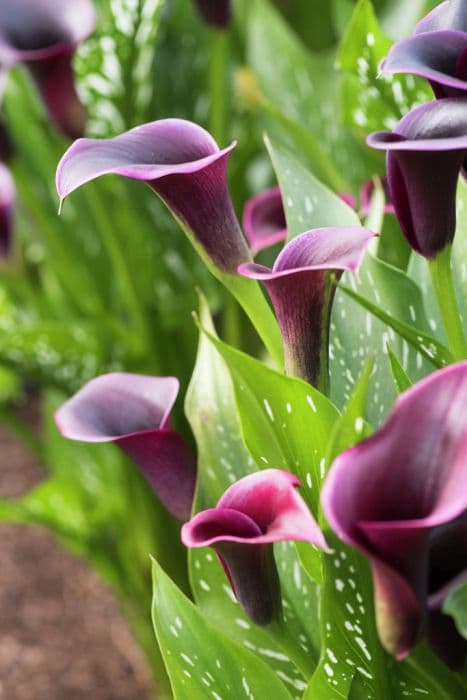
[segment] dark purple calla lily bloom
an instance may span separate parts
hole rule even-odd
[[[445,594],[446,587],[467,570],[467,365],[463,362],[435,373],[422,381],[399,397],[387,421],[373,436],[339,456],[333,463],[322,492],[322,503],[325,514],[333,530],[347,543],[369,556],[374,581],[377,622],[380,638],[386,649],[400,659],[410,653],[420,633],[430,602],[433,610],[437,607],[436,598]]]
[[[324,228],[312,230],[299,235],[286,245],[277,258],[272,269],[262,265],[252,263],[240,265],[239,274],[263,281],[273,304],[281,330],[284,348],[286,372],[300,377],[326,391],[327,383],[328,338],[331,307],[335,289],[335,280],[346,270],[357,271],[361,263],[368,243],[375,235],[371,230],[359,227],[342,228]]]
[[[306,541],[327,551],[327,545],[317,524],[300,495],[294,490],[301,485],[296,476],[288,472],[276,469],[268,469],[244,477],[227,489],[215,508],[203,511],[194,516],[182,529],[182,541],[188,547],[199,547],[214,546],[238,601],[250,618],[259,625],[267,625],[277,618],[281,610],[280,586],[272,549],[272,543],[291,540]]]
[[[194,4],[203,20],[209,25],[219,29],[225,29],[229,26],[231,19],[231,0],[194,0]]]
[[[170,428],[170,413],[179,389],[178,379],[171,377],[154,377],[125,373],[111,373],[96,378],[90,381],[60,407],[55,415],[57,426],[64,437],[85,442],[112,442],[118,445],[137,465],[168,511],[181,521],[190,517],[195,481],[195,461],[191,451],[180,435]]]
[[[107,139],[79,139],[66,152],[58,165],[56,182],[59,195],[62,200],[78,187],[102,175],[115,174],[145,182],[159,195],[192,238],[195,247],[201,248],[216,267],[225,272],[234,274],[239,264],[250,259],[250,253],[236,217],[227,187],[226,176],[227,159],[235,143],[221,151],[209,133],[194,123],[178,119],[166,119],[142,125],[113,138]]]
[[[20,62],[27,66],[40,92],[52,119],[60,130],[69,137],[74,138],[83,135],[85,123],[85,113],[76,93],[71,63],[76,48],[94,29],[96,18],[91,0],[10,0],[3,0],[0,4],[0,66],[7,69]]]
[[[14,182],[10,172],[6,166],[0,163],[0,257],[4,258],[8,258],[11,251],[12,237],[14,226],[15,207],[16,199],[16,194]]]
[[[450,29],[467,32],[467,8],[465,0],[449,0],[442,3],[422,19],[416,26],[413,33],[416,34],[441,30]]]
[[[387,172],[389,187],[396,214],[404,234],[413,249],[428,258],[433,258],[448,244],[453,240],[456,224],[456,209],[455,205],[458,176],[467,156],[467,100],[460,98],[447,98],[428,103],[413,110],[400,121],[393,132],[376,132],[368,136],[367,142],[371,147],[388,151]]]
[[[409,73],[423,77],[429,81],[437,98],[461,96],[467,96],[467,33],[453,30],[441,30],[417,34],[394,44],[385,60],[381,63],[381,73],[386,74]]]
[[[287,232],[285,214],[280,190],[277,186],[266,190],[256,195],[247,201],[244,208],[243,217],[243,228],[250,243],[253,254],[285,240],[287,236]]]

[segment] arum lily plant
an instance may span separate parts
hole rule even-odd
[[[98,377],[88,383],[64,404],[56,413],[56,422],[63,436],[75,440],[98,443],[113,442],[134,461],[169,512],[181,521],[189,517],[193,496],[196,470],[195,459],[188,446],[179,434],[170,428],[170,413],[179,389],[178,381],[172,377],[150,377],[125,373],[113,373]]]
[[[57,128],[71,139],[83,135],[86,116],[75,89],[72,67],[72,58],[77,47],[94,29],[96,17],[91,0],[62,0],[59,4],[52,0],[4,0],[0,6],[0,67],[4,72],[20,62],[27,67],[39,91],[51,118]]]
[[[287,373],[300,377],[326,391],[328,386],[328,352],[330,316],[336,281],[344,270],[357,271],[361,263],[367,246],[375,234],[368,229],[356,227],[345,228],[326,228],[309,231],[298,236],[286,245],[275,261],[272,269],[259,264],[251,263],[240,265],[239,272],[244,276],[263,281],[276,311],[282,335]]]
[[[374,435],[339,456],[332,466],[322,493],[323,508],[331,526],[344,541],[365,553],[370,559],[375,589],[375,606],[380,637],[387,650],[401,660],[410,653],[430,614],[430,604],[435,605],[436,598],[445,596],[450,585],[467,571],[467,425],[465,419],[467,404],[467,363],[461,363],[435,373],[402,395],[396,402],[388,419]],[[454,623],[448,621],[454,635]],[[466,648],[459,637],[460,648]]]

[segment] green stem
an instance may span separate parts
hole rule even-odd
[[[225,299],[223,314],[223,336],[226,342],[233,347],[240,348],[242,347],[241,339],[242,335],[241,333],[240,310],[239,306],[235,298],[228,294]]]
[[[291,660],[296,666],[306,680],[310,678],[316,666],[315,661],[310,654],[305,652],[299,643],[291,634],[287,624],[282,617],[267,626],[267,630],[276,643]]]
[[[432,697],[440,698],[438,700],[464,700],[467,696],[467,688],[458,674],[450,670],[432,651],[425,641],[418,645],[407,659],[407,663],[416,669],[418,672],[426,681],[433,693]]]
[[[229,50],[229,36],[227,32],[213,30],[212,35],[210,63],[209,82],[211,103],[210,104],[209,125],[210,131],[217,143],[222,145],[225,139],[227,106],[228,62]]]
[[[467,358],[467,347],[456,297],[452,275],[451,260],[451,245],[447,245],[435,258],[429,261],[429,266],[443,322],[448,339],[450,349],[455,360],[462,360]]]
[[[150,343],[150,336],[145,317],[138,300],[138,296],[123,252],[114,230],[114,226],[108,217],[94,186],[88,186],[85,191],[103,243],[106,249],[113,267],[115,276],[121,286],[122,298],[126,304],[136,332],[140,340],[142,347],[148,347]]]

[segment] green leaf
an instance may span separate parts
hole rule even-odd
[[[412,382],[400,363],[397,357],[388,346],[388,358],[390,363],[392,375],[397,393],[401,393],[412,386]]]
[[[344,111],[346,122],[354,127],[362,133],[362,138],[370,131],[385,129],[392,130],[401,117],[416,105],[432,99],[432,93],[427,83],[421,79],[411,75],[402,75],[378,77],[380,63],[389,51],[392,41],[381,31],[370,0],[359,0],[350,24],[342,42],[338,56],[338,64],[345,73],[343,92]]]
[[[197,361],[185,402],[185,410],[197,442],[198,452],[198,482],[194,510],[197,511],[214,506],[225,489],[235,481],[257,469],[242,440],[230,374],[222,357],[205,334],[200,333]],[[207,548],[189,550],[190,580],[196,602],[208,619],[217,627],[258,655],[271,666],[283,681],[296,691],[304,686],[294,665],[266,628],[257,627],[245,616],[235,599],[225,573],[213,551]],[[275,556],[280,576],[284,610],[291,634],[309,655],[310,661],[319,657],[319,634],[316,586],[301,569],[293,545],[288,542],[275,545]],[[217,337],[205,299],[201,297],[199,315],[203,326],[213,337]]]
[[[279,700],[291,700],[291,696],[272,670],[252,653],[234,642],[211,625],[186,597],[178,589],[157,563],[153,560],[153,571],[154,593],[152,610],[154,627],[172,685],[175,700],[205,700],[208,696],[218,700],[225,698],[272,698]]]
[[[443,612],[453,617],[459,632],[463,637],[467,639],[467,583],[463,583],[450,592],[443,605]]]
[[[339,91],[340,77],[335,67],[335,53],[331,51],[315,53],[308,50],[270,2],[255,0],[249,9],[246,37],[248,63],[255,74],[260,91],[265,99],[264,107],[267,116],[272,117],[275,133],[293,144],[299,154],[316,173],[335,188],[340,189],[350,180],[357,185],[369,177],[370,173],[365,163],[371,153],[362,149],[353,139],[351,131],[342,123],[342,116],[335,98]]]

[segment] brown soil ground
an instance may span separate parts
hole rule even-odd
[[[141,654],[130,634],[110,592],[84,562],[63,551],[46,531],[40,528],[0,524],[0,700],[134,700],[148,700],[152,697],[150,677]],[[22,445],[0,426],[0,495],[18,496],[42,479],[42,471]],[[37,417],[30,408],[27,418],[37,424]]]

